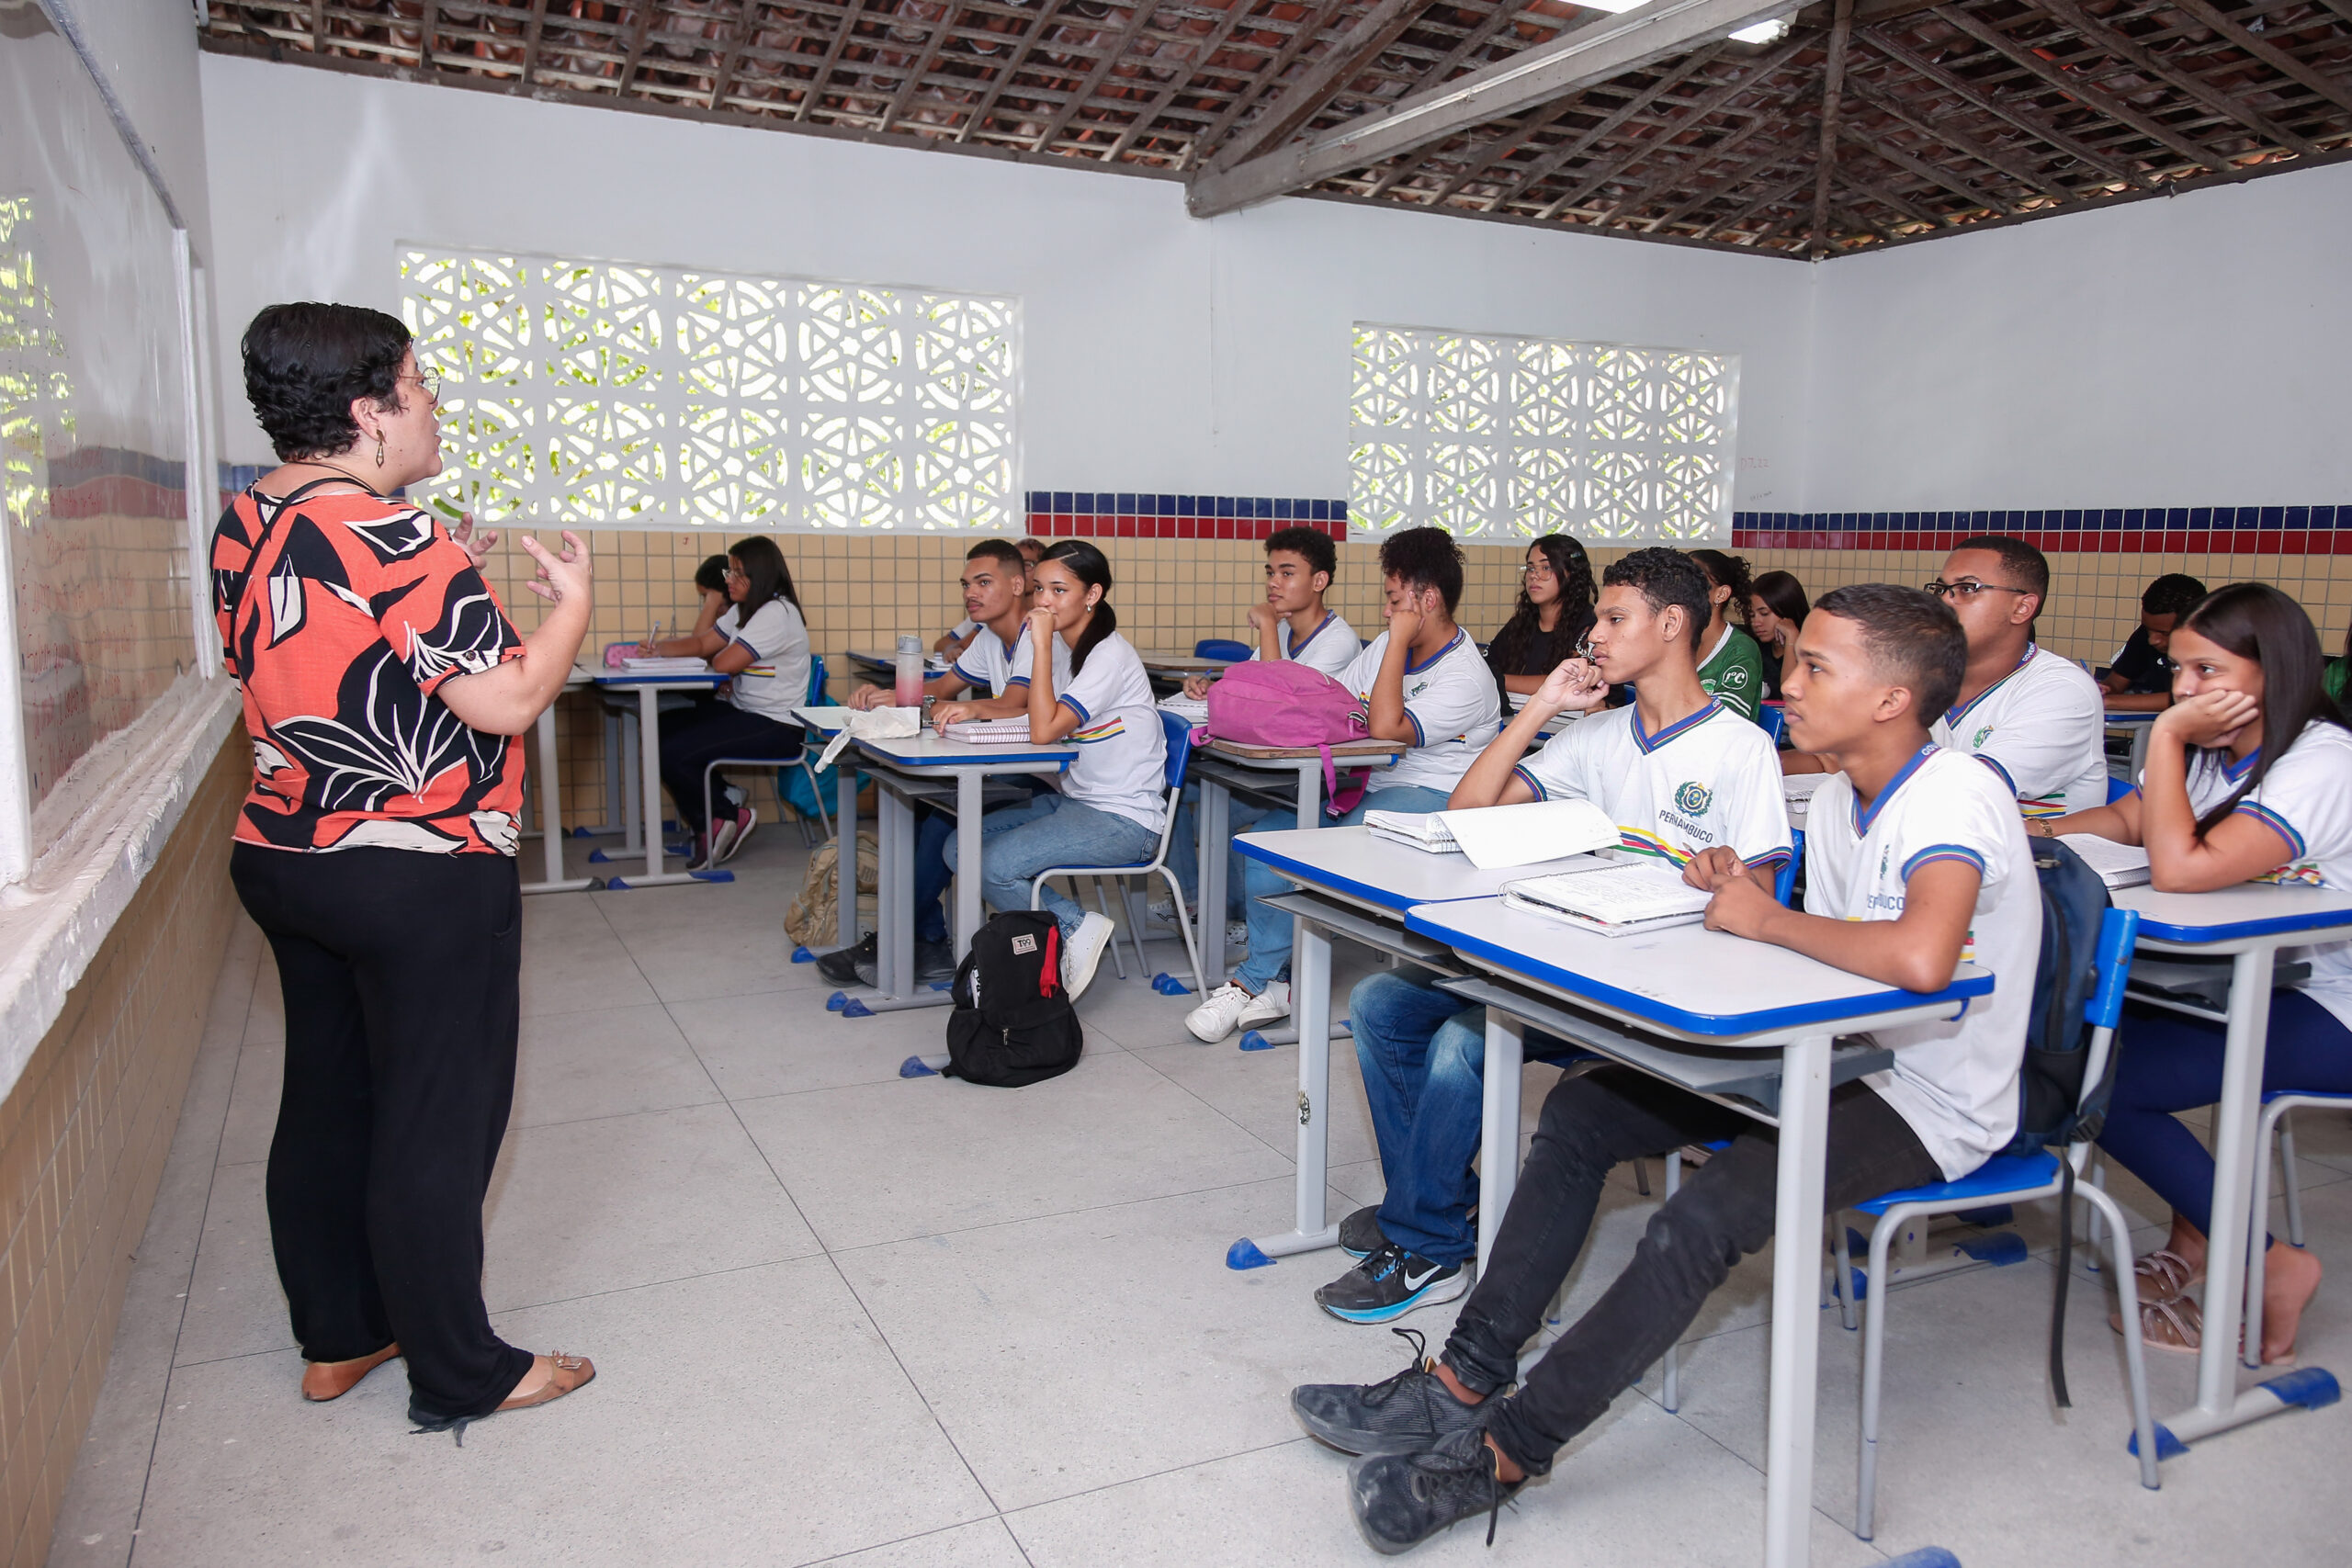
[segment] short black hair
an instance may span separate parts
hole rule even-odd
[[[1383,540],[1377,556],[1383,578],[1393,577],[1412,591],[1433,589],[1440,592],[1450,617],[1457,608],[1464,587],[1464,558],[1460,547],[1447,531],[1430,525],[1396,532]]]
[[[988,558],[1003,561],[1023,571],[1028,570],[1028,563],[1017,546],[1001,538],[988,538],[976,543],[967,551],[965,558],[968,561]]]
[[[2208,590],[2200,581],[2183,573],[2166,573],[2153,581],[2143,592],[2140,608],[2147,615],[2182,615],[2193,609],[2207,597]]]
[[[349,410],[353,400],[368,396],[387,411],[400,407],[399,370],[413,340],[401,320],[373,309],[320,302],[295,302],[267,306],[249,323],[241,344],[246,392],[256,417],[282,462],[345,451],[359,440],[360,431]]]
[[[1032,562],[1031,551],[1035,550],[1035,560],[1042,560],[1049,548],[1046,542],[1035,536],[1028,536],[1019,540],[1015,547],[1016,553],[1022,556],[1025,562]]]
[[[1963,679],[1967,657],[1966,638],[1954,612],[1941,599],[1921,590],[1883,583],[1847,585],[1830,591],[1813,605],[1815,615],[1828,615],[1854,622],[1860,629],[1874,671],[1913,692],[1916,718],[1928,728],[1951,706]]]
[[[1320,572],[1336,580],[1337,554],[1333,542],[1327,534],[1308,526],[1294,526],[1274,531],[1264,542],[1264,550],[1270,555],[1277,550],[1296,554],[1307,562],[1311,572]]]
[[[723,553],[708,557],[695,569],[693,580],[697,588],[707,592],[727,593],[729,557]]]
[[[2042,552],[2026,540],[2015,536],[1985,534],[1969,536],[1954,543],[1950,553],[1970,550],[1988,551],[1998,556],[2007,570],[2016,581],[2008,585],[2037,595],[2046,605],[2050,578],[2049,561]]]
[[[1694,655],[1711,617],[1711,581],[1700,565],[1684,552],[1663,547],[1637,548],[1604,569],[1602,587],[1630,587],[1639,592],[1653,613],[1662,613],[1668,605],[1683,607],[1688,624],[1688,638]]]

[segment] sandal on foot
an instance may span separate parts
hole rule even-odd
[[[396,1341],[368,1356],[333,1362],[307,1362],[301,1381],[301,1393],[304,1399],[315,1403],[330,1402],[347,1393],[377,1367],[401,1354]]]
[[[2194,1296],[2182,1296],[2167,1301],[2140,1303],[2141,1331],[2144,1345],[2152,1349],[2195,1354],[2201,1347],[2201,1307]],[[2118,1334],[2125,1331],[2120,1310],[2109,1314],[2109,1325]]]
[[[2203,1280],[2203,1270],[2170,1250],[2161,1248],[2134,1259],[2135,1285],[2143,1303],[2171,1301],[2182,1296]]]
[[[487,1415],[493,1415],[544,1405],[590,1382],[596,1374],[590,1359],[557,1352],[544,1358],[549,1364],[549,1374],[546,1382],[527,1394],[512,1394]],[[408,1416],[415,1424],[412,1436],[451,1431],[458,1446],[463,1447],[463,1432],[469,1424],[488,1416],[435,1416],[420,1410],[412,1403]]]

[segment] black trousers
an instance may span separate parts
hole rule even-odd
[[[502,1402],[531,1367],[531,1357],[492,1333],[480,1288],[483,1264],[482,1204],[511,1109],[519,1026],[520,897],[516,862],[504,856],[368,848],[309,854],[238,843],[231,872],[242,903],[270,941],[281,978],[287,1029],[284,1087],[266,1183],[273,1247],[293,1327],[307,1360],[335,1361],[368,1355],[397,1338],[405,1355],[415,1410],[429,1416],[485,1415]]]
[[[1517,1392],[1492,1407],[1487,1430],[1513,1461],[1536,1473],[1675,1343],[1735,1264],[1773,1236],[1778,1151],[1775,1133],[1738,1113],[1629,1068],[1611,1066],[1558,1082],[1546,1099],[1527,1159],[1485,1270],[1464,1305],[1443,1352],[1446,1364],[1474,1392],[1491,1393],[1517,1378],[1517,1359],[1584,1244],[1609,1170],[1621,1160],[1665,1154],[1688,1143],[1732,1139],[1654,1213],[1633,1259],[1608,1290],[1546,1352]],[[1940,1170],[1902,1118],[1863,1083],[1850,1082],[1833,1090],[1826,1134],[1826,1205],[1830,1212],[1894,1190],[1940,1179]]]
[[[784,762],[798,758],[805,739],[804,729],[708,697],[698,699],[693,708],[664,715],[661,723],[659,767],[680,819],[692,833],[700,834],[709,826],[702,820],[705,770],[710,761],[724,758],[761,758]],[[725,785],[714,784],[714,794],[723,791]]]

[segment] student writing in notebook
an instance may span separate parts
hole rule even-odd
[[[1292,660],[1338,679],[1363,651],[1353,627],[1325,602],[1337,572],[1337,551],[1329,535],[1308,526],[1278,529],[1265,541],[1264,595],[1247,614],[1255,660]],[[1198,792],[1188,790],[1170,846],[1170,857],[1189,909],[1198,899],[1197,824],[1191,800]],[[1227,877],[1228,945],[1246,942],[1246,931],[1234,929],[1243,921],[1245,869],[1239,855],[1231,853]],[[1255,830],[1268,809],[1238,800],[1232,803],[1228,822],[1231,834]],[[1185,680],[1184,694],[1195,699],[1205,697],[1214,679],[1201,674]],[[1175,900],[1165,897],[1150,905],[1153,916],[1171,923],[1176,917]]]
[[[985,539],[968,550],[961,578],[964,609],[976,629],[947,672],[926,682],[926,694],[944,699],[966,693],[967,701],[944,704],[934,716],[940,725],[969,718],[1008,717],[1025,711],[1033,641],[1023,634],[1029,594],[1028,565],[1015,547],[1001,539]],[[951,878],[944,853],[956,826],[953,816],[926,806],[919,807],[913,877],[915,981],[921,983],[951,977],[956,964],[942,899]],[[872,987],[877,983],[876,936],[870,932],[857,944],[820,958],[819,971],[835,984]],[[888,686],[865,685],[852,696],[851,706],[863,709],[889,705],[893,696]],[[1057,686],[1068,685],[1069,651],[1057,639],[1052,644]],[[1035,784],[1025,777],[1000,782],[1018,786]]]
[[[2030,827],[2038,833],[2086,833],[2146,848],[2152,885],[2160,891],[2201,893],[2251,880],[2341,889],[2352,886],[2352,730],[2324,689],[2316,633],[2301,606],[2277,588],[2253,582],[2225,585],[2190,610],[2170,637],[2174,702],[2154,722],[2139,786],[2113,804]],[[2100,1147],[2172,1206],[2171,1232],[2164,1247],[2139,1259],[2143,1335],[2152,1347],[2195,1351],[2201,1342],[2200,1294],[2212,1204],[2213,1157],[2176,1113],[2218,1101],[2226,1044],[2222,1024],[2132,1005],[2120,1032],[2117,1078]],[[2312,964],[2306,985],[2271,992],[2263,1088],[2352,1094],[2352,942],[2334,941],[2289,953]],[[2291,1360],[2301,1317],[2323,1275],[2316,1255],[2270,1240],[2266,1243],[2262,1361]]]
[[[1440,528],[1401,530],[1383,541],[1379,555],[1387,628],[1339,677],[1363,702],[1367,734],[1408,747],[1394,767],[1375,774],[1371,790],[1338,822],[1359,823],[1368,810],[1422,812],[1441,808],[1469,764],[1497,734],[1499,703],[1494,681],[1468,635],[1453,620],[1464,585],[1463,556],[1453,539]],[[1249,954],[1231,981],[1216,988],[1186,1019],[1187,1029],[1204,1043],[1286,1016],[1290,1010],[1285,976],[1292,950],[1292,918],[1258,901],[1289,886],[1262,863],[1250,860],[1245,869]],[[1295,814],[1276,811],[1257,822],[1261,832],[1297,827]]]
[[[1619,823],[1623,853],[1681,868],[1691,886],[1709,887],[1719,874],[1747,874],[1768,893],[1792,844],[1772,741],[1702,689],[1696,666],[1710,605],[1709,581],[1686,554],[1655,547],[1634,551],[1606,570],[1585,657],[1562,661],[1453,788],[1448,807],[1457,810],[1546,799],[1589,799]],[[1348,1008],[1387,1185],[1383,1202],[1348,1215],[1339,1240],[1361,1263],[1315,1293],[1318,1305],[1343,1321],[1376,1324],[1460,1295],[1477,1236],[1470,1217],[1482,1124],[1485,1009],[1465,1009],[1425,971],[1408,968],[1375,974],[1354,987]],[[1573,723],[1531,756],[1543,727],[1563,710],[1595,710],[1611,685],[1632,685],[1634,703]],[[1567,1047],[1531,1032],[1528,1055]]]
[[[1351,1470],[1350,1501],[1362,1530],[1385,1552],[1400,1551],[1465,1517],[1489,1517],[1678,1340],[1735,1262],[1771,1239],[1776,1215],[1776,1134],[1733,1111],[1620,1065],[1560,1080],[1550,1093],[1494,1248],[1440,1356],[1373,1386],[1308,1385],[1293,1391],[1295,1414],[1322,1441],[1364,1456]],[[1828,1209],[1971,1170],[2014,1135],[2025,1024],[2040,938],[2039,887],[2016,803],[1986,768],[1929,743],[1927,717],[1950,704],[1965,662],[1964,639],[1952,614],[1919,590],[1870,584],[1826,593],[1805,622],[1786,701],[1797,743],[1837,763],[1809,818],[1806,912],[1786,910],[1743,872],[1720,868],[1709,925],[1794,950],[1889,986],[1928,991],[1946,986],[1969,948],[2003,983],[1959,1019],[1886,1032],[1896,1066],[1831,1091],[1824,1191]],[[1518,1359],[1583,1246],[1610,1169],[1623,1161],[1714,1139],[1730,1141],[1652,1214],[1631,1262],[1521,1381]],[[1818,1245],[1816,1226],[1785,1245]]]
[[[2181,573],[2165,573],[2149,583],[2141,596],[2140,622],[2111,661],[2108,673],[2101,679],[2107,708],[2116,712],[2161,712],[2171,705],[2173,679],[2177,667],[2169,656],[2169,637],[2183,617],[2208,595],[2201,581]]]

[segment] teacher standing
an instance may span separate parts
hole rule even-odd
[[[482,1203],[511,1108],[519,1021],[520,886],[514,857],[524,779],[519,737],[561,690],[589,623],[591,574],[586,546],[567,531],[560,556],[524,537],[548,612],[526,639],[477,570],[495,534],[474,536],[469,518],[454,536],[397,492],[440,471],[437,394],[399,320],[366,308],[302,302],[268,307],[254,319],[242,344],[247,395],[282,464],[233,500],[217,525],[211,557],[214,608],[254,750],[254,784],[239,816],[230,869],[243,905],[270,940],[282,983],[287,1032],[284,1086],[266,1179],[273,1248],[313,1402],[337,1398],[388,1359],[406,1357],[413,1420],[435,1430],[561,1397],[595,1375],[585,1358],[530,1354],[492,1333],[482,1297]]]

